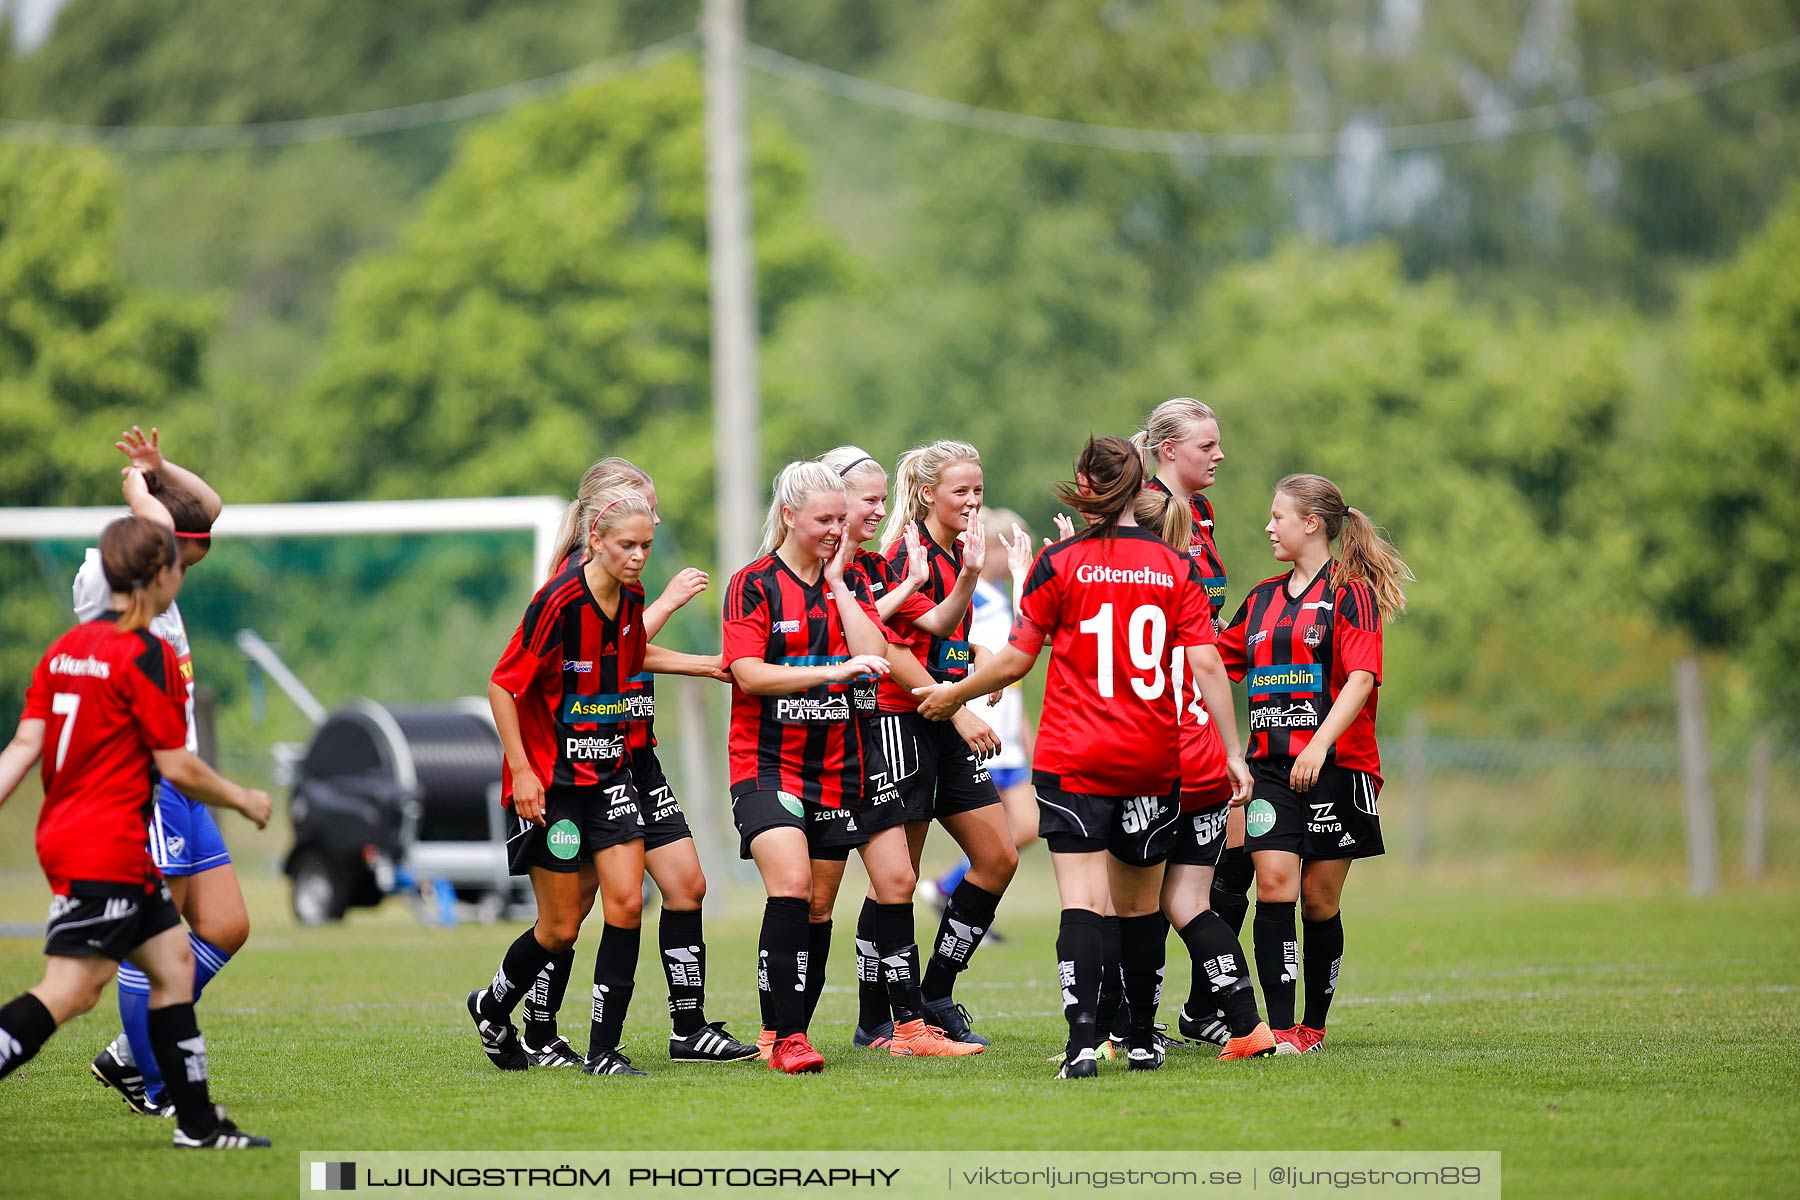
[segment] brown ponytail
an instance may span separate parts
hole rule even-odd
[[[1076,481],[1058,485],[1058,498],[1065,504],[1082,512],[1101,537],[1110,537],[1115,533],[1123,516],[1130,511],[1144,485],[1144,468],[1138,451],[1130,442],[1115,436],[1096,438],[1090,436],[1075,464]],[[1084,478],[1088,489],[1084,493],[1080,482]]]
[[[1322,520],[1328,540],[1341,540],[1337,583],[1362,580],[1372,589],[1383,620],[1391,621],[1406,608],[1403,583],[1417,578],[1392,546],[1364,513],[1346,504],[1337,486],[1322,476],[1307,474],[1287,475],[1277,486],[1277,491],[1290,497],[1301,515],[1316,515]]]
[[[179,564],[179,555],[174,531],[144,517],[128,516],[109,523],[103,531],[99,543],[102,568],[109,587],[115,595],[128,595],[129,601],[118,623],[120,630],[131,631],[146,629],[157,613],[148,590],[161,570]]]

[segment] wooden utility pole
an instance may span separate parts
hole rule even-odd
[[[1697,659],[1688,654],[1677,662],[1676,679],[1679,732],[1684,774],[1684,812],[1691,892],[1696,895],[1710,895],[1718,889],[1717,830],[1710,779],[1710,757],[1707,742],[1701,674]]]
[[[757,529],[762,491],[758,341],[744,59],[745,21],[743,0],[705,0],[701,16],[704,59],[712,382],[719,572],[728,574],[749,561],[757,547]]]

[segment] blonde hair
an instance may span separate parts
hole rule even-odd
[[[1300,515],[1313,515],[1321,518],[1328,541],[1342,539],[1336,583],[1362,580],[1372,589],[1383,621],[1392,621],[1406,606],[1402,583],[1416,578],[1392,546],[1364,513],[1346,504],[1338,487],[1325,477],[1311,474],[1293,474],[1282,479],[1275,490],[1290,497]]]
[[[871,471],[878,472],[884,481],[888,478],[885,466],[878,460],[858,446],[844,445],[835,448],[819,456],[816,461],[829,468],[847,484],[852,477],[860,477]]]
[[[979,451],[969,443],[952,440],[941,440],[910,450],[900,458],[895,471],[893,506],[880,538],[881,549],[884,554],[902,539],[906,525],[925,518],[928,508],[920,494],[923,488],[936,486],[945,468],[960,462],[981,463]]]
[[[1207,420],[1218,422],[1213,410],[1205,403],[1191,397],[1178,397],[1164,401],[1153,409],[1146,423],[1146,428],[1129,439],[1141,456],[1146,476],[1156,476],[1162,465],[1158,454],[1161,443],[1171,440],[1181,440],[1191,435],[1195,425]]]
[[[829,466],[817,461],[792,462],[780,472],[773,483],[771,504],[765,519],[762,553],[773,553],[783,542],[788,531],[782,515],[784,508],[796,513],[800,512],[811,498],[822,491],[845,495],[845,482]]]
[[[1158,488],[1146,487],[1140,493],[1133,505],[1134,516],[1138,525],[1150,531],[1184,554],[1188,552],[1192,539],[1193,520],[1189,504]]]
[[[600,459],[585,472],[577,491],[576,497],[569,505],[559,525],[555,541],[556,549],[547,565],[546,580],[560,572],[570,556],[583,548],[593,514],[591,510],[583,517],[584,506],[603,493],[623,489],[641,490],[651,482],[650,476],[636,465],[621,457],[612,456]]]

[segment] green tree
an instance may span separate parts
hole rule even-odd
[[[516,112],[470,136],[397,249],[360,264],[345,281],[337,320],[295,437],[308,448],[302,472],[315,496],[417,496],[570,491],[588,463],[602,454],[625,453],[655,467],[670,529],[691,548],[710,541],[711,440],[702,94],[693,63],[670,65]],[[834,281],[840,256],[807,218],[804,175],[798,158],[773,130],[757,129],[752,185],[758,221],[758,287],[762,329],[777,334],[793,301]]]
[[[195,407],[209,320],[199,306],[135,294],[122,277],[116,251],[115,180],[100,154],[0,148],[0,294],[8,299],[0,309],[0,505],[96,504],[117,500],[121,461],[109,446],[129,424],[176,416]],[[17,712],[32,665],[50,638],[71,624],[66,578],[47,588],[35,586],[39,563],[27,549],[0,545],[0,568],[12,585],[0,592],[0,709]]]
[[[1746,665],[1762,691],[1764,710],[1791,725],[1800,705],[1800,684],[1793,669],[1800,658],[1800,493],[1800,283],[1793,267],[1800,254],[1800,192],[1795,192],[1767,228],[1704,286],[1693,325],[1693,401],[1675,407],[1663,431],[1650,510],[1656,517],[1645,529],[1650,589],[1668,613],[1703,646],[1731,651]]]

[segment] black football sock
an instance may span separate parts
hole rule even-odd
[[[1065,1058],[1071,1059],[1082,1050],[1094,1047],[1098,1041],[1096,1015],[1099,997],[1102,953],[1102,919],[1099,914],[1087,910],[1062,909],[1057,941],[1058,973],[1064,1013],[1069,1029]]]
[[[918,967],[919,954],[915,939],[914,909],[911,902],[877,906],[875,933],[879,950],[878,964],[882,972],[887,1004],[896,1025],[920,1018],[924,1015],[924,1001],[919,982]]]
[[[26,992],[16,997],[0,1009],[0,1079],[4,1078],[35,1056],[57,1028],[54,1017],[36,996]]]
[[[590,1061],[602,1053],[618,1048],[622,1040],[622,1031],[634,990],[635,972],[641,944],[641,927],[624,928],[605,924],[596,954],[588,1057]]]
[[[1098,1028],[1102,1037],[1109,1037],[1117,1031],[1119,1011],[1125,997],[1122,961],[1122,935],[1119,918],[1115,916],[1102,917],[1102,969],[1097,1007]]]
[[[808,924],[807,958],[805,966],[805,1003],[806,1027],[810,1027],[826,982],[826,967],[830,952],[833,921],[828,921]]]
[[[1158,912],[1141,916],[1119,919],[1125,999],[1129,1009],[1130,1043],[1135,1046],[1148,1046],[1154,1035],[1155,1020],[1161,997],[1166,959],[1167,920]]]
[[[1254,879],[1253,859],[1247,848],[1241,846],[1225,850],[1216,869],[1210,891],[1210,907],[1226,921],[1235,936],[1240,936],[1249,906],[1248,891]]]
[[[534,926],[526,930],[509,946],[488,990],[482,1008],[483,1016],[492,1021],[504,1022],[523,999],[527,991],[553,956],[538,942]]]
[[[1295,902],[1274,902],[1258,900],[1253,926],[1254,954],[1269,1024],[1274,1030],[1293,1027],[1296,987],[1299,970],[1299,958],[1295,922]]]
[[[759,945],[759,988],[769,994],[769,1021],[778,1039],[805,1032],[805,971],[808,937],[808,901],[795,897],[770,897],[766,901]]]
[[[664,907],[659,918],[658,938],[662,964],[668,988],[669,1011],[674,1035],[687,1038],[700,1031],[705,1025],[704,1006],[706,957],[701,910],[679,911]]]
[[[1216,912],[1208,911],[1200,914],[1179,932],[1193,963],[1193,975],[1196,985],[1204,990],[1204,997],[1188,1009],[1190,1015],[1216,1010],[1222,1012],[1233,1037],[1245,1036],[1260,1023],[1248,966],[1236,935]]]
[[[1345,944],[1340,912],[1323,921],[1304,921],[1305,989],[1305,1016],[1303,1024],[1315,1029],[1323,1030],[1338,978]]]
[[[880,907],[872,897],[866,896],[858,918],[855,937],[859,1009],[858,1026],[866,1032],[872,1033],[889,1019],[889,991],[885,984],[881,956],[877,914]]]
[[[1000,897],[975,885],[965,878],[958,884],[947,902],[930,959],[926,966],[921,988],[927,1001],[946,1000],[952,993],[956,975],[966,968],[970,959],[991,925]]]
[[[558,1037],[558,1017],[572,972],[575,954],[571,948],[553,956],[540,972],[525,996],[523,1003],[524,1040],[533,1047],[543,1048]]]
[[[196,1022],[193,1003],[189,1002],[150,1009],[148,1013],[149,1031],[154,1053],[162,1072],[164,1096],[175,1106],[180,1129],[191,1137],[204,1138],[217,1130],[219,1118],[209,1096],[206,1047]]]

